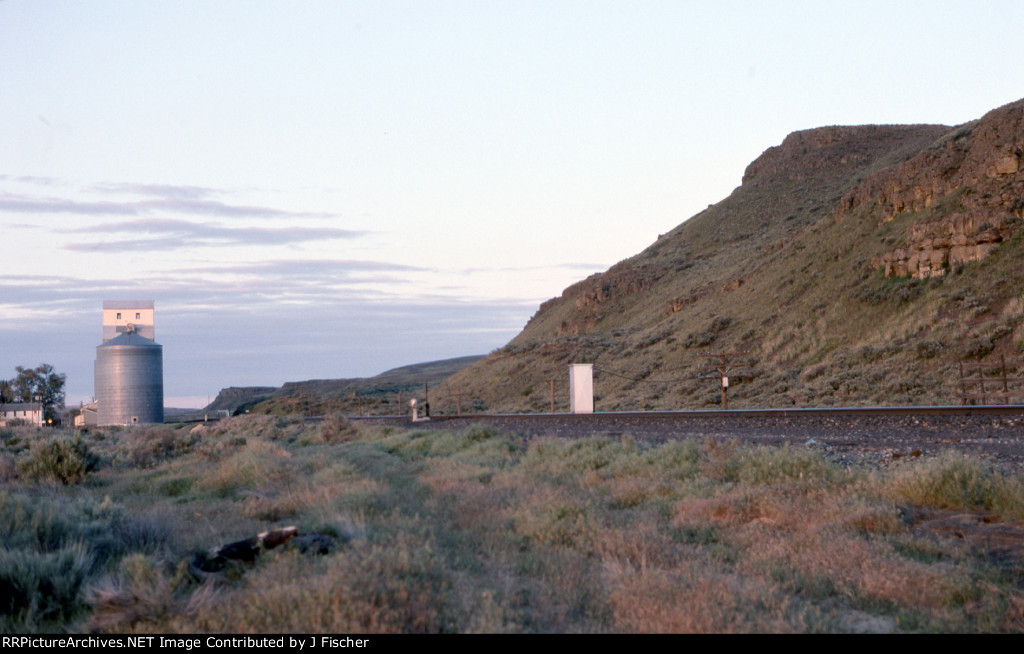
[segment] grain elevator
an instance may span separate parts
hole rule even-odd
[[[162,346],[155,342],[154,301],[104,301],[103,306],[103,343],[97,347],[94,374],[97,409],[97,421],[100,426],[160,423],[164,420],[163,395]]]

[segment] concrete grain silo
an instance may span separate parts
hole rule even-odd
[[[125,425],[145,423],[162,423],[164,419],[163,403],[162,346],[136,332],[131,324],[122,333],[97,347],[95,366],[95,387],[99,425]]]

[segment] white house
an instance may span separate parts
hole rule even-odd
[[[45,409],[41,403],[10,403],[8,404],[0,403],[0,428],[16,422],[36,426],[42,426],[44,423],[43,414]]]

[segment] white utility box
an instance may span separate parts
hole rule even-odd
[[[575,413],[594,413],[593,369],[593,364],[570,364],[570,412]]]

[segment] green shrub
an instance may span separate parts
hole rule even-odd
[[[928,359],[934,358],[942,354],[945,350],[944,346],[938,340],[927,339],[917,343],[917,358]]]
[[[917,299],[925,289],[928,283],[908,275],[886,278],[880,268],[876,269],[873,273],[869,274],[868,279],[853,292],[853,298],[875,305],[890,303],[898,305],[911,302]]]
[[[348,440],[356,433],[356,428],[347,418],[339,414],[332,413],[325,416],[319,427],[318,433],[318,437],[321,442],[328,444],[332,444]]]
[[[163,459],[186,454],[200,441],[199,433],[188,430],[178,429],[162,425],[148,428],[144,431],[138,432],[134,443],[130,448],[128,454],[130,462],[138,467],[150,467]]]
[[[571,441],[565,441],[553,439],[540,439],[533,442],[527,450],[523,463],[527,469],[556,476],[568,474],[574,475],[607,467],[623,455],[623,444],[603,436],[599,436]]]
[[[502,462],[510,459],[521,449],[517,438],[505,436],[499,436],[492,427],[477,424],[458,431],[440,431],[428,432],[422,431],[381,433],[382,438],[378,442],[388,453],[397,455],[406,460],[455,456],[461,459],[469,459],[501,466]]]
[[[826,481],[834,478],[837,471],[835,467],[814,451],[793,448],[786,445],[780,447],[768,447],[762,446],[743,450],[738,454],[735,472],[737,480],[745,483],[764,484],[789,481]]]
[[[558,546],[588,549],[596,528],[591,517],[592,508],[584,502],[564,502],[554,501],[547,505],[527,507],[518,511],[514,519],[514,528],[517,533],[539,543]]]
[[[107,499],[99,502],[94,499],[72,500],[58,496],[34,496],[22,494],[0,493],[0,543],[8,550],[28,550],[46,553],[58,551],[71,542],[80,542],[87,546],[97,566],[106,565],[109,561],[129,552],[140,551],[151,553],[172,550],[176,539],[173,517],[160,509],[153,509],[144,513],[131,513]]]
[[[612,450],[605,449],[605,454],[615,454],[601,470],[604,478],[642,479],[646,481],[660,479],[680,481],[692,479],[700,474],[702,457],[699,443],[689,439],[675,440],[653,446],[642,442],[637,442],[631,435],[625,434]]]
[[[190,631],[220,633],[313,632],[336,633],[442,633],[456,631],[457,617],[450,592],[451,584],[441,559],[430,542],[421,542],[405,534],[400,534],[385,544],[359,543],[338,554],[312,562],[293,552],[273,552],[260,567],[250,573],[244,587],[223,591],[215,607],[197,612],[184,626]]]
[[[4,455],[0,455],[0,482],[6,482],[15,479],[17,476],[17,467],[13,459]]]
[[[85,629],[94,632],[119,632],[127,628],[135,630],[167,628],[165,620],[172,619],[175,612],[187,616],[199,611],[216,610],[208,604],[216,598],[212,585],[208,585],[190,594],[180,592],[187,589],[190,577],[187,564],[180,563],[175,571],[141,554],[131,554],[121,559],[114,573],[90,588],[88,599],[92,612]]]
[[[172,515],[159,512],[152,512],[139,514],[118,512],[110,517],[110,533],[119,552],[133,552],[156,553],[168,550],[176,541],[175,526]]]
[[[951,509],[983,509],[996,512],[1006,518],[1024,519],[1024,485],[1019,478],[1004,474],[962,454],[950,451],[933,459],[923,460],[901,469],[884,487],[884,493],[894,501]]]
[[[709,332],[720,332],[729,327],[732,323],[732,318],[725,316],[716,316],[713,320],[709,328]]]
[[[67,621],[81,608],[82,590],[95,561],[83,543],[71,543],[55,552],[40,552],[29,550],[11,550],[0,547],[0,630],[6,633],[22,631],[39,631],[41,623],[49,621]]]
[[[992,340],[986,337],[980,337],[971,339],[964,343],[960,349],[960,353],[963,358],[981,358],[992,352],[996,346]]]
[[[473,425],[463,430],[463,437],[470,441],[484,441],[496,438],[498,437],[493,427],[481,424]]]
[[[32,445],[28,459],[21,464],[21,472],[33,480],[54,479],[66,485],[82,481],[88,473],[96,469],[99,463],[99,457],[90,451],[85,442],[77,435],[72,438],[58,438],[47,441],[38,441]]]
[[[683,341],[683,346],[687,348],[704,347],[713,343],[717,338],[717,334],[710,331],[705,331],[703,332],[694,332],[689,334]]]

